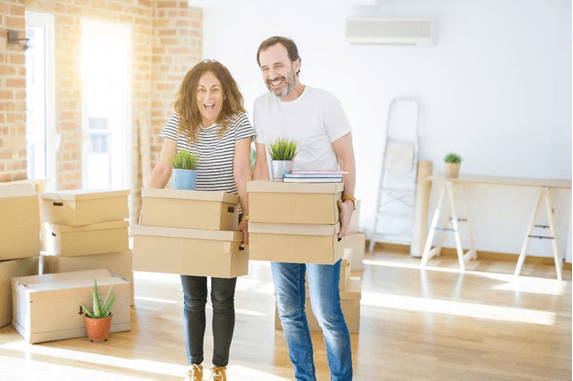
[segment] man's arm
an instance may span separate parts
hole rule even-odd
[[[254,167],[253,180],[269,180],[268,170],[268,166],[267,162],[265,144],[261,143],[256,143],[256,158]]]
[[[339,163],[340,170],[348,173],[343,175],[344,193],[346,195],[354,196],[355,180],[355,161],[351,133],[348,133],[332,143],[334,149]],[[344,237],[347,233],[348,228],[354,208],[354,204],[350,199],[343,202],[339,200],[338,205],[341,212],[341,229],[339,235],[340,238]]]

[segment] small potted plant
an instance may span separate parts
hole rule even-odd
[[[293,160],[297,153],[297,142],[293,140],[290,140],[279,138],[274,143],[270,144],[269,151],[272,161],[272,173],[274,181],[282,181],[285,173],[291,173]]]
[[[81,306],[85,314],[86,327],[90,341],[97,342],[107,341],[110,332],[112,315],[111,311],[116,299],[116,294],[111,295],[112,287],[110,287],[103,303],[100,301],[97,283],[94,279],[94,290],[92,294],[93,300],[93,311],[81,304]]]
[[[199,163],[199,157],[195,154],[191,154],[189,150],[181,150],[175,156],[173,164],[173,188],[178,189],[194,190],[196,182],[197,174],[196,170]]]
[[[454,153],[450,153],[444,158],[445,166],[445,171],[446,177],[451,178],[457,178],[459,174],[460,165],[461,161],[461,157],[458,155]]]

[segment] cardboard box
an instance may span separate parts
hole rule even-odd
[[[48,274],[87,270],[91,270],[105,268],[129,280],[131,284],[131,301],[130,305],[134,305],[134,290],[132,264],[132,254],[129,250],[124,252],[81,256],[66,257],[51,255],[48,253],[43,253],[40,257],[40,266],[41,274]]]
[[[365,234],[359,233],[349,234],[344,237],[344,247],[352,249],[352,270],[364,270],[364,266],[363,262],[365,251],[365,241],[366,239]]]
[[[128,201],[129,190],[112,191],[84,190],[68,190],[51,193],[43,193],[40,195],[42,200],[42,214],[44,221],[52,224],[78,226],[113,221],[121,220],[129,218]]]
[[[142,189],[142,211],[141,226],[148,226],[217,230],[233,230],[238,226],[239,204],[239,196],[233,194],[215,191],[195,191],[172,189]]]
[[[112,309],[111,332],[130,331],[130,288],[128,280],[106,269],[94,270],[82,271],[24,277],[12,278],[13,326],[27,342],[34,343],[80,337],[87,336],[85,317],[79,305],[92,306],[93,300],[92,294],[94,286],[94,278],[97,282],[101,298],[105,296],[110,286],[113,286],[113,291],[116,295],[116,300]]]
[[[356,199],[356,207],[352,214],[347,234],[357,233],[360,233],[359,221],[360,209],[361,201],[358,199]]]
[[[345,290],[351,274],[351,261],[352,249],[344,249],[344,253],[341,260],[340,275],[340,280],[339,287],[340,291]],[[306,271],[305,276],[305,288],[308,289],[309,287],[308,276]]]
[[[351,333],[359,333],[360,321],[360,302],[361,296],[362,278],[358,277],[351,277],[346,289],[340,293],[342,311],[349,331]],[[310,298],[307,289],[306,293],[305,310],[310,331],[322,331],[312,311]],[[275,302],[275,329],[282,330],[282,327]]]
[[[38,274],[38,257],[30,257],[21,259],[4,261],[0,261],[0,327],[10,324],[12,320],[12,303],[11,278]]]
[[[80,256],[96,254],[115,253],[129,250],[128,222],[121,220],[119,221],[107,222],[80,226],[58,225],[50,224],[47,230],[47,252],[54,255],[65,256]]]
[[[333,225],[274,224],[249,222],[249,244],[251,260],[261,260],[277,262],[300,263],[334,264],[343,256],[343,240],[339,241],[338,235],[339,229],[339,224]]]
[[[0,260],[7,260],[38,256],[40,249],[40,216],[38,195],[32,183],[19,183],[15,184],[7,183],[0,184]]]
[[[334,225],[339,222],[339,210],[336,202],[341,198],[343,190],[343,183],[286,183],[263,180],[247,182],[247,188],[249,200],[249,222],[268,223]]]
[[[137,226],[131,226],[131,233],[134,239],[133,248],[133,271],[140,271],[226,278],[232,278],[248,274],[249,250],[240,250],[240,245],[242,241],[242,233],[234,231],[218,231],[174,228]]]

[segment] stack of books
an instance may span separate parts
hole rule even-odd
[[[303,183],[338,183],[342,182],[342,175],[348,173],[343,171],[327,170],[292,170],[292,172],[284,175],[283,182],[288,182],[292,183],[296,182]]]

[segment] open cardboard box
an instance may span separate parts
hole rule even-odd
[[[362,282],[362,278],[358,277],[351,277],[347,285],[346,290],[340,292],[341,304],[342,311],[349,331],[351,333],[358,333],[360,325],[360,306]],[[310,331],[322,331],[312,311],[310,298],[308,289],[306,290],[305,311]],[[275,329],[282,330],[282,327],[275,302]]]
[[[84,314],[80,305],[92,306],[93,298],[94,278],[97,282],[100,296],[104,298],[109,288],[113,285],[113,291],[116,295],[116,300],[112,309],[111,332],[130,331],[130,281],[106,269],[92,270],[12,278],[13,326],[27,342],[34,343],[80,337],[87,336],[86,325]]]
[[[341,198],[344,187],[342,183],[287,183],[264,180],[256,180],[247,183],[247,188],[249,200],[249,222],[256,223],[308,224],[319,225],[333,225],[339,222],[339,210],[336,202]]]
[[[60,225],[50,224],[47,230],[47,252],[54,255],[65,256],[80,256],[96,254],[115,253],[129,250],[128,221],[120,220],[118,221],[106,222],[80,226]]]
[[[251,222],[249,226],[249,237],[250,259],[255,260],[262,260],[276,262],[301,263],[334,264],[343,256],[344,240],[338,239],[339,224],[333,225],[276,224],[259,223]]]
[[[249,251],[239,249],[242,241],[242,233],[237,231],[219,231],[141,226],[135,225],[130,228],[134,239],[133,250],[133,271],[140,271],[226,278],[232,278],[248,274]]]
[[[129,218],[128,201],[129,190],[108,191],[90,190],[67,190],[49,193],[42,193],[40,196],[42,200],[42,214],[44,221],[53,224],[78,226],[125,219]]]
[[[151,189],[143,188],[142,193],[142,207],[141,226],[148,226],[216,230],[233,230],[238,226],[239,202],[239,195],[215,191],[194,191],[174,189]]]
[[[2,183],[0,186],[0,260],[8,260],[38,256],[40,249],[40,216],[38,196],[32,183],[19,183],[15,184],[7,183]]]
[[[0,261],[0,327],[10,324],[12,320],[12,301],[11,278],[34,275],[38,275],[38,257],[30,257],[21,259],[14,260]]]

